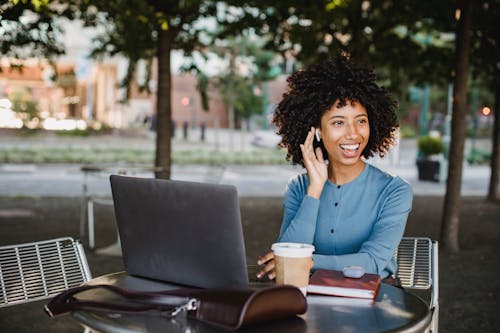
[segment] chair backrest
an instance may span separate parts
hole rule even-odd
[[[439,288],[438,255],[438,242],[424,237],[403,237],[396,252],[396,256],[398,265],[398,269],[396,275],[401,281],[403,288],[418,290],[431,290],[430,307],[434,308],[438,306]]]
[[[429,289],[432,284],[432,242],[430,238],[416,237],[403,237],[396,252],[398,268],[396,275],[401,281],[402,286],[406,288],[419,289]]]
[[[0,307],[12,305],[49,298],[67,289],[81,284],[91,279],[91,275],[82,245],[69,237],[15,245],[0,246]]]
[[[432,314],[431,321],[425,332],[438,332],[439,320],[439,287],[438,254],[438,242],[425,237],[403,237],[395,254],[397,259],[398,267],[396,275],[401,281],[402,286],[406,289],[417,290],[430,290],[429,307]]]

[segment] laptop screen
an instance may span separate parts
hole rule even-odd
[[[247,286],[248,282],[244,244],[237,191],[234,186],[225,185],[111,175],[110,179],[125,268],[129,274],[190,286],[207,288]]]

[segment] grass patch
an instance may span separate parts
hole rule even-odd
[[[154,161],[154,149],[114,148],[90,147],[60,148],[62,147],[36,147],[16,147],[14,148],[0,148],[0,163],[61,163],[90,164],[119,163],[152,164]],[[176,164],[280,164],[289,163],[285,161],[286,153],[282,150],[275,149],[257,148],[246,151],[225,151],[210,149],[174,149],[172,155],[172,161]]]

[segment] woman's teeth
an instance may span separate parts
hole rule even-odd
[[[352,144],[348,145],[340,145],[341,149],[346,150],[356,150],[358,149],[360,145],[358,144]]]

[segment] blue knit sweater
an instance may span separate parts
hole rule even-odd
[[[362,173],[354,180],[343,185],[337,185],[328,180],[325,184],[319,200],[307,195],[309,181],[306,173],[295,176],[289,181],[284,199],[284,214],[278,242],[297,242],[313,244],[315,248],[314,261],[314,269],[321,268],[342,270],[345,266],[354,265],[362,266],[366,272],[379,274],[384,278],[396,272],[397,265],[393,255],[403,235],[408,215],[411,209],[413,193],[410,185],[399,177],[392,176],[367,163]]]

